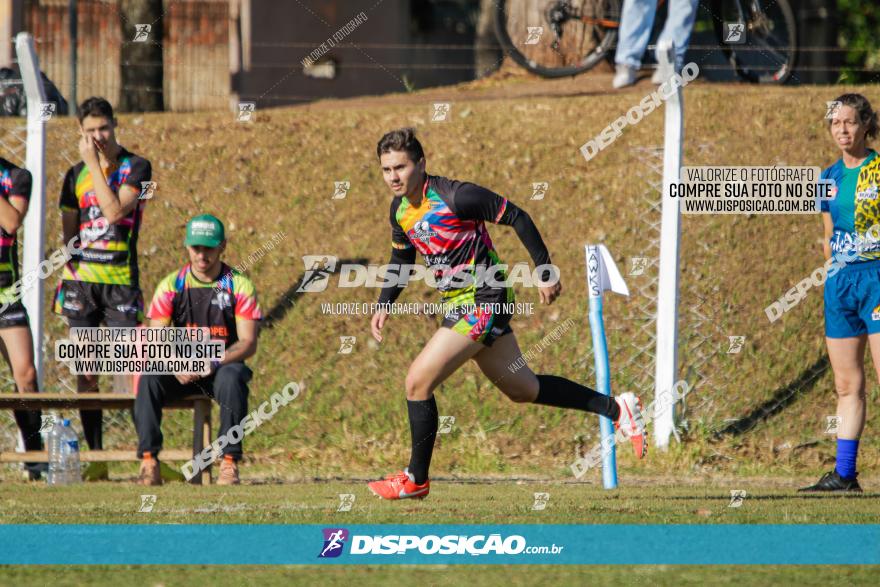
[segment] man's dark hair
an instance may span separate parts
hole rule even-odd
[[[863,95],[855,93],[848,93],[837,97],[834,101],[843,105],[852,107],[856,111],[859,118],[860,124],[866,128],[866,138],[871,139],[876,138],[878,131],[878,118],[877,113],[873,110],[869,101]],[[826,124],[830,127],[832,121],[830,118]]]
[[[109,101],[102,97],[90,97],[81,103],[78,109],[78,119],[81,125],[86,116],[100,117],[105,117],[111,120],[114,118],[112,106]]]
[[[405,151],[413,162],[417,163],[424,158],[424,152],[421,144],[415,136],[415,130],[412,128],[403,128],[391,131],[385,134],[380,140],[377,145],[377,157],[381,158],[382,154],[392,151]]]

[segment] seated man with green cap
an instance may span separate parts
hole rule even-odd
[[[225,355],[222,361],[213,362],[210,374],[143,375],[139,380],[135,405],[135,422],[139,440],[138,455],[142,460],[138,482],[145,485],[161,485],[161,479],[158,458],[163,438],[160,428],[163,405],[174,398],[201,393],[210,396],[220,405],[220,422],[219,437],[224,437],[231,428],[240,424],[248,409],[248,383],[253,373],[243,362],[256,353],[258,324],[262,317],[254,286],[249,279],[219,260],[226,246],[223,223],[213,215],[205,214],[193,218],[187,223],[185,243],[190,262],[164,278],[157,287],[147,314],[150,327],[205,327],[210,329],[211,339],[225,342]],[[238,462],[242,457],[241,437],[231,438],[223,449],[218,484],[226,485],[239,484]]]

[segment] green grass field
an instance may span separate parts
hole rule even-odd
[[[36,484],[5,485],[0,502],[0,519],[5,523],[148,523],[317,524],[343,522],[353,524],[451,524],[514,524],[714,524],[762,523],[771,524],[847,524],[876,523],[880,516],[880,491],[853,496],[802,496],[789,489],[790,479],[742,479],[701,483],[680,483],[656,484],[623,477],[620,489],[607,491],[594,484],[525,480],[434,480],[431,495],[423,501],[387,502],[374,497],[365,486],[366,480],[349,482],[271,483],[231,487],[194,487],[175,482],[155,489],[111,482],[85,484],[77,487],[48,487]],[[350,512],[337,512],[340,493],[355,494],[355,504]],[[549,503],[544,511],[532,511],[535,492],[550,492]],[[741,507],[729,507],[731,489],[745,489],[748,494]],[[138,513],[143,493],[158,496],[152,512]]]
[[[512,587],[554,585],[562,587],[589,585],[613,586],[650,584],[670,587],[716,585],[796,585],[825,587],[829,586],[876,585],[876,567],[841,567],[818,566],[790,567],[695,566],[689,567],[645,565],[641,566],[572,566],[568,567],[534,566],[530,568],[474,566],[467,567],[431,566],[341,568],[240,566],[231,568],[211,566],[105,567],[60,567],[52,569],[52,583],[60,587],[77,586],[127,585],[150,587],[189,587],[194,584],[226,585],[305,586],[320,585],[332,586],[405,584],[416,586],[456,587],[463,585],[482,587],[503,585]],[[0,585],[45,585],[47,570],[20,567],[0,569]]]
[[[272,483],[234,487],[192,487],[177,483],[151,489],[112,482],[57,488],[31,484],[6,484],[0,502],[0,519],[3,523],[196,524],[467,524],[740,524],[875,523],[880,517],[880,493],[849,497],[803,497],[786,488],[794,480],[782,479],[740,479],[733,483],[722,480],[701,484],[648,485],[633,478],[619,490],[606,491],[595,485],[538,481],[436,481],[432,494],[424,501],[386,502],[372,496],[361,481],[335,481],[304,483]],[[51,571],[59,585],[189,585],[196,582],[220,585],[254,584],[267,585],[340,585],[353,581],[360,585],[381,585],[388,581],[400,581],[401,573],[412,585],[584,585],[637,585],[647,581],[660,585],[762,585],[771,584],[828,585],[876,585],[876,567],[734,567],[649,565],[643,566],[500,567],[494,566],[432,566],[384,567],[375,565],[355,568],[170,566],[148,567],[123,566],[53,567]],[[48,568],[0,567],[0,585],[43,584]],[[339,493],[355,493],[356,499],[351,512],[337,512]],[[545,511],[532,511],[533,492],[549,492],[550,498]],[[730,507],[729,489],[747,489],[747,497],[739,508]],[[144,493],[157,495],[152,513],[137,513]]]

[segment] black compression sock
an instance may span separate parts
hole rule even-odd
[[[91,450],[102,450],[102,410],[80,410],[80,417],[84,435],[88,445]]]
[[[422,484],[427,480],[429,468],[438,427],[438,412],[435,399],[433,395],[429,400],[407,400],[408,413],[411,433],[411,457],[408,470],[413,476],[416,484]]]
[[[565,378],[552,375],[537,375],[539,382],[539,388],[538,395],[534,403],[551,406],[586,411],[609,417],[613,420],[617,420],[620,410],[614,398],[607,396],[587,387]]]
[[[30,451],[38,451],[42,450],[42,440],[40,435],[41,421],[41,410],[34,411],[14,410],[14,416],[15,420],[21,432],[23,438],[25,450]]]

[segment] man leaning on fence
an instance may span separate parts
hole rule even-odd
[[[225,355],[222,361],[213,362],[210,374],[143,375],[139,380],[135,405],[135,422],[139,440],[138,455],[141,459],[139,482],[145,485],[160,485],[161,479],[158,458],[163,438],[160,428],[163,404],[177,397],[202,394],[212,397],[220,406],[220,423],[219,436],[224,436],[247,415],[248,385],[253,373],[243,362],[256,353],[258,324],[262,317],[254,286],[250,280],[220,260],[226,245],[223,225],[216,217],[206,214],[192,218],[187,224],[185,243],[190,261],[179,270],[167,275],[157,286],[147,315],[151,326],[196,327],[210,328],[211,338],[225,342]],[[230,438],[223,450],[218,485],[239,484],[238,462],[242,459],[242,443]]]

